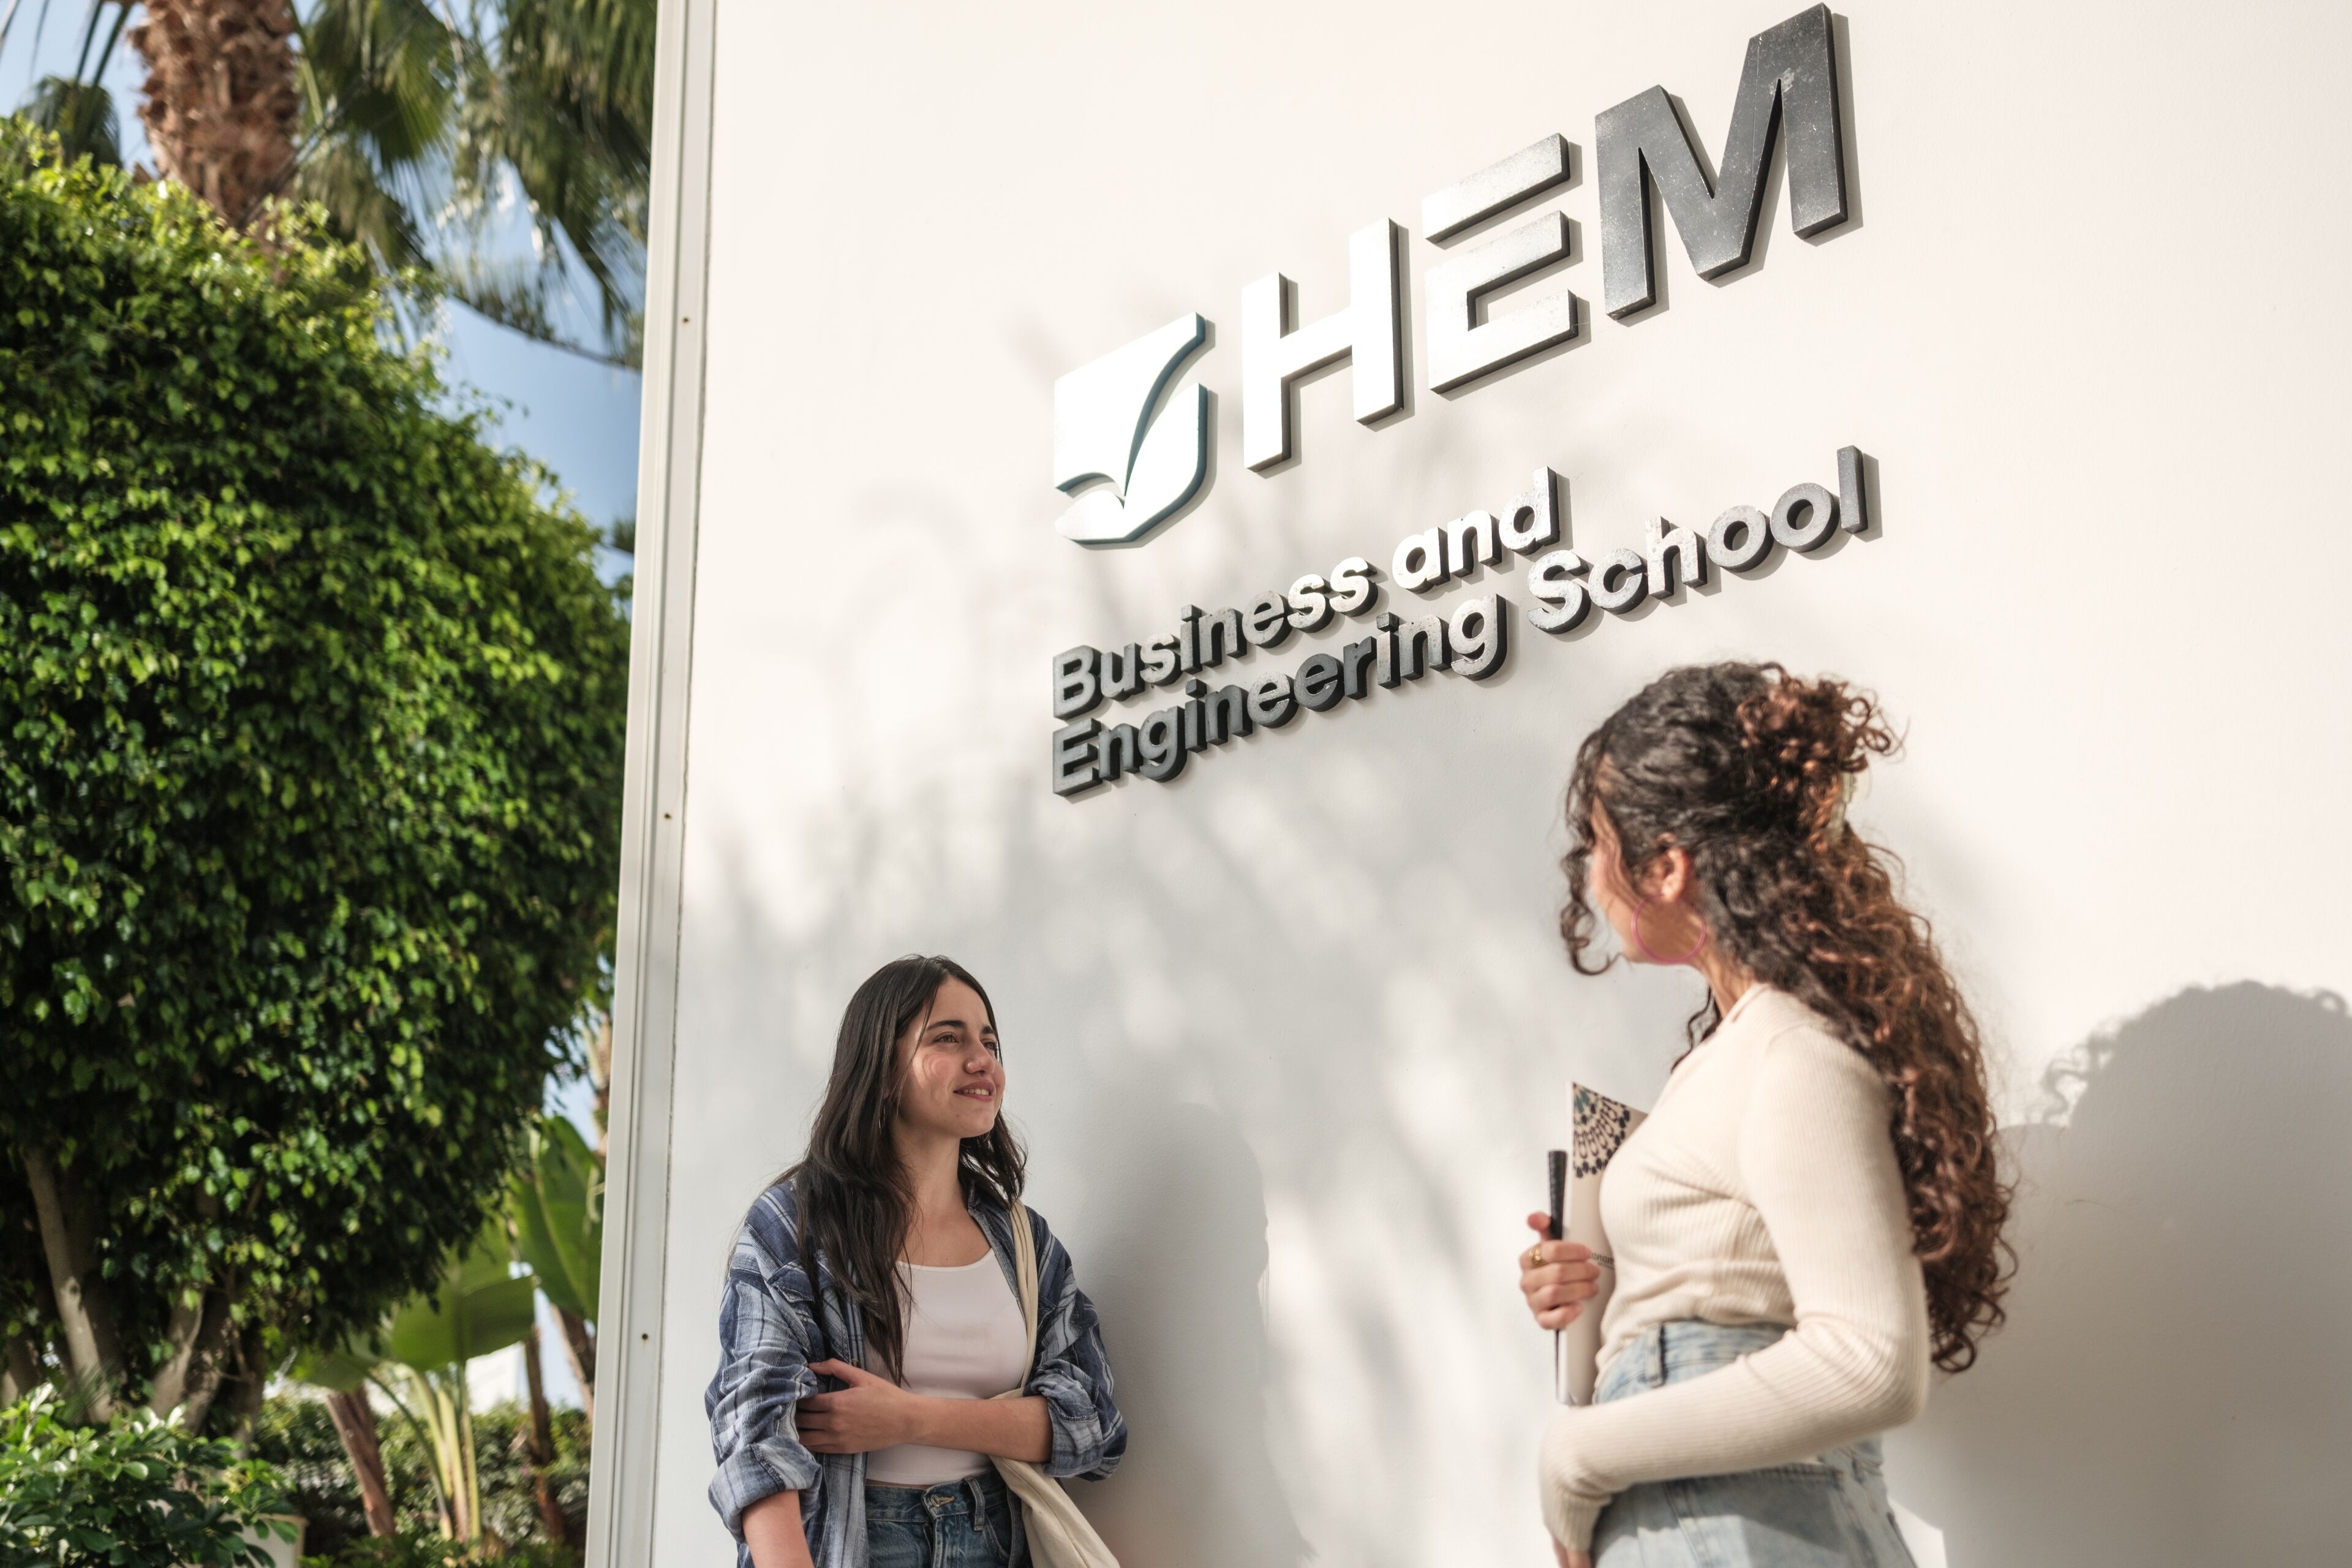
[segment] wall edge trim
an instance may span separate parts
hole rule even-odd
[[[593,1447],[586,1568],[650,1563],[655,1532],[670,1184],[672,1108],[687,803],[687,756],[702,443],[718,0],[669,0],[659,8],[638,502],[614,1022],[596,1388],[600,1440]]]

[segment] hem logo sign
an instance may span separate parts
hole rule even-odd
[[[1208,342],[1208,323],[1197,312],[1179,320],[1058,380],[1055,385],[1055,487],[1077,498],[1057,524],[1062,535],[1085,545],[1113,546],[1136,542],[1195,497],[1206,476],[1212,401],[1207,389],[1196,383],[1171,397],[1163,396],[1181,370]]]
[[[1715,177],[1663,86],[1654,86],[1595,117],[1594,149],[1604,313],[1631,326],[1655,308],[1655,211],[1662,205],[1699,278],[1716,279],[1750,261],[1776,139],[1783,142],[1791,228],[1807,238],[1842,227],[1850,217],[1835,26],[1822,4],[1750,37]],[[1493,235],[1482,232],[1536,196],[1570,182],[1573,147],[1555,133],[1425,199],[1422,239],[1446,253],[1423,277],[1429,389],[1448,394],[1588,332],[1589,313],[1568,288],[1524,294],[1507,310],[1487,320],[1490,298],[1507,287],[1577,260],[1571,223],[1560,211],[1540,212]],[[1137,544],[1198,496],[1208,477],[1212,394],[1197,383],[1167,395],[1179,373],[1208,344],[1209,323],[1192,313],[1057,380],[1055,397],[1054,485],[1076,500],[1057,525],[1063,536],[1092,547]],[[1383,219],[1349,237],[1349,303],[1318,321],[1297,324],[1291,280],[1276,272],[1245,286],[1242,298],[1242,458],[1261,473],[1291,457],[1295,383],[1308,373],[1348,360],[1355,418],[1374,426],[1403,407],[1402,229]]]

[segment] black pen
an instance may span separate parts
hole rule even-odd
[[[1565,1202],[1569,1157],[1567,1151],[1554,1149],[1547,1152],[1549,1196],[1549,1239],[1558,1241],[1564,1237]],[[1554,1335],[1555,1363],[1555,1399],[1564,1398],[1565,1391],[1562,1381],[1562,1331],[1556,1331]]]

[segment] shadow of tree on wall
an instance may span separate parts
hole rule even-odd
[[[1945,1531],[1950,1568],[2038,1563],[2198,1568],[2215,1563],[2312,1564],[2343,1561],[2341,1510],[2352,1464],[2352,1021],[2341,998],[2247,984],[2183,992],[2086,1044],[2045,1076],[2050,1100],[2039,1121],[2011,1134],[2022,1182],[2013,1233],[2021,1258],[2006,1328],[1988,1342],[1978,1368],[1937,1388],[1926,1417],[1890,1443],[1895,1489]]]
[[[1204,1106],[1157,1104],[1143,1083],[1107,1092],[1083,1158],[1086,1167],[1106,1173],[1098,1200],[1116,1213],[1153,1215],[1153,1223],[1096,1244],[1087,1263],[1125,1415],[1146,1440],[1136,1442],[1116,1475],[1087,1497],[1088,1511],[1123,1564],[1297,1563],[1307,1554],[1275,1471],[1266,1439],[1267,1345],[1260,1288],[1268,1259],[1265,1193],[1257,1161],[1232,1119]],[[1166,1288],[1171,1272],[1186,1282],[1181,1294]]]

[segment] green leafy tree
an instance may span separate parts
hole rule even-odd
[[[476,1237],[506,1187],[547,1072],[577,1057],[580,1026],[601,1004],[615,883],[627,626],[591,563],[595,537],[523,460],[491,450],[475,416],[453,413],[428,358],[388,347],[391,300],[366,258],[290,216],[262,243],[240,239],[182,187],[69,165],[18,125],[0,128],[0,1312],[12,1376],[48,1375],[86,1392],[91,1415],[137,1401],[201,1431],[222,1399],[233,1425],[257,1406],[278,1343],[331,1343],[436,1279],[444,1252]]]
[[[0,1412],[0,1563],[32,1568],[267,1568],[268,1559],[247,1535],[295,1540],[283,1479],[267,1463],[238,1459],[228,1442],[191,1438],[148,1413],[127,1414],[96,1429],[60,1422],[46,1391]]]

